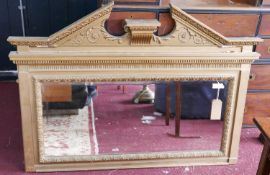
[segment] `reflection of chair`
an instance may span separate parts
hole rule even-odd
[[[264,147],[262,152],[260,161],[257,172],[257,175],[269,175],[270,173],[270,118],[256,118],[255,117],[254,122],[262,133],[262,134],[264,138]]]
[[[126,87],[125,85],[122,85],[122,92],[125,93]],[[121,85],[118,85],[117,88],[117,90],[121,90]]]
[[[212,88],[212,84],[217,81],[184,81],[180,84],[182,84],[182,92],[183,90],[182,99],[182,110],[181,114],[183,119],[210,119],[210,114],[211,110],[212,100],[216,98],[217,94],[217,90]],[[155,99],[155,109],[162,113],[166,113],[166,98],[170,98],[166,94],[166,83],[157,83],[155,93],[156,94]],[[170,94],[171,102],[170,106],[172,115],[174,115],[176,106],[175,104],[176,92],[176,86],[174,82],[169,82],[170,86],[167,88],[170,88]],[[226,104],[226,99],[227,85],[226,81],[219,81],[225,85],[225,89],[221,90],[219,97],[224,104]],[[222,114],[224,114],[225,109],[225,105],[223,105]]]
[[[149,85],[145,84],[143,85],[143,89],[137,92],[133,98],[133,100],[132,98],[133,103],[154,103],[155,94],[154,93],[148,86]]]
[[[148,84],[144,84],[143,87],[143,89],[137,92],[132,99],[133,103],[154,103],[155,94],[148,86]],[[122,85],[122,90],[124,94],[126,89],[127,89],[126,85]],[[121,85],[118,85],[117,88],[117,90],[121,90]]]
[[[171,115],[175,116],[175,135],[180,137],[180,122],[182,118],[187,119],[192,119],[196,118],[201,119],[210,119],[211,104],[212,100],[216,97],[216,91],[212,91],[212,81],[202,81],[200,82],[176,82],[174,83],[170,82],[164,83],[160,83],[156,84],[155,108],[160,112],[166,113],[165,117],[165,121],[166,125],[169,125],[169,120]],[[220,95],[222,101],[225,102],[226,100],[226,90],[223,90]],[[227,84],[224,80],[222,83],[226,85]],[[225,109],[225,105],[223,105],[223,112]]]

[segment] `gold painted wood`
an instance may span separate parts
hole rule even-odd
[[[171,5],[171,15],[177,25],[174,30],[166,36],[157,36],[153,33],[159,25],[157,21],[152,21],[147,25],[146,20],[126,21],[126,33],[122,36],[111,36],[103,26],[113,7],[113,2],[90,14],[51,36],[42,38],[36,37],[9,37],[8,41],[12,44],[17,46],[17,50],[10,53],[10,58],[18,67],[20,91],[21,111],[24,148],[25,166],[26,171],[33,172],[102,169],[158,167],[166,167],[184,165],[215,165],[236,163],[237,159],[241,128],[250,69],[250,65],[254,60],[259,58],[259,54],[252,51],[252,46],[262,40],[258,38],[226,38],[173,5]],[[228,80],[228,93],[225,114],[222,140],[220,150],[171,152],[157,152],[133,154],[119,154],[91,156],[61,156],[49,157],[44,154],[43,119],[41,84],[45,82],[49,83],[103,82],[153,81],[158,80],[170,81],[171,80],[179,81],[213,80],[211,81]],[[140,42],[134,42],[133,36],[141,32]]]
[[[126,25],[125,26],[125,30],[131,34],[130,39],[131,45],[139,45],[150,44],[152,39],[153,33],[157,31],[157,29],[160,25],[160,22],[156,20],[151,19],[145,20],[147,19],[142,20],[126,19],[125,21]]]

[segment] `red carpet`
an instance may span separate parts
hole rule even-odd
[[[174,175],[214,175],[255,175],[257,169],[258,163],[262,148],[262,146],[257,139],[259,132],[256,128],[252,128],[248,129],[242,129],[239,157],[239,161],[236,165],[222,166],[203,166],[187,167],[165,168],[134,169],[124,170],[89,171],[79,172],[70,172],[46,173],[42,173],[43,175],[52,174],[60,175],[64,174],[77,175],[84,175],[88,174],[95,175],[167,175],[165,174]],[[11,174],[25,174],[23,168],[23,160],[22,143],[20,121],[20,112],[18,90],[17,84],[13,82],[11,83],[0,83],[0,113],[1,111],[0,120],[0,175]],[[38,173],[30,173],[34,175]]]
[[[171,124],[169,126],[165,126],[164,116],[157,117],[149,124],[142,124],[141,120],[142,116],[153,116],[154,109],[153,104],[134,104],[131,99],[137,91],[141,90],[142,86],[138,85],[128,85],[124,94],[120,91],[116,89],[116,85],[100,85],[98,88],[98,96],[94,98],[94,105],[96,121],[97,138],[98,140],[100,153],[126,153],[153,152],[172,151],[195,150],[219,150],[220,146],[223,123],[222,121],[198,120],[181,120],[181,135],[186,137],[190,136],[201,137],[199,138],[177,138],[169,136],[168,133],[174,135],[174,120],[171,120]],[[111,151],[114,149],[118,151]]]

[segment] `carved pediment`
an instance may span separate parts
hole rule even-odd
[[[167,46],[207,46],[238,45],[254,45],[261,41],[259,38],[242,38],[230,39],[225,37],[197,20],[180,9],[173,5],[170,5],[171,16],[175,21],[175,28],[171,33],[165,36],[158,36],[153,33],[159,25],[153,23],[157,23],[137,20],[136,22],[130,22],[126,23],[126,33],[122,36],[114,36],[108,33],[105,27],[105,22],[109,17],[114,4],[111,3],[86,16],[56,33],[48,37],[9,37],[8,41],[14,45],[36,47],[72,47],[103,46],[127,46],[136,44],[136,45]],[[152,23],[149,26],[148,23]],[[132,23],[133,26],[129,25]]]

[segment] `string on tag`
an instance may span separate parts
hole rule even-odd
[[[220,93],[220,88],[218,86],[217,90],[217,94],[216,98],[218,101]],[[218,80],[217,82],[219,84],[220,84]]]

